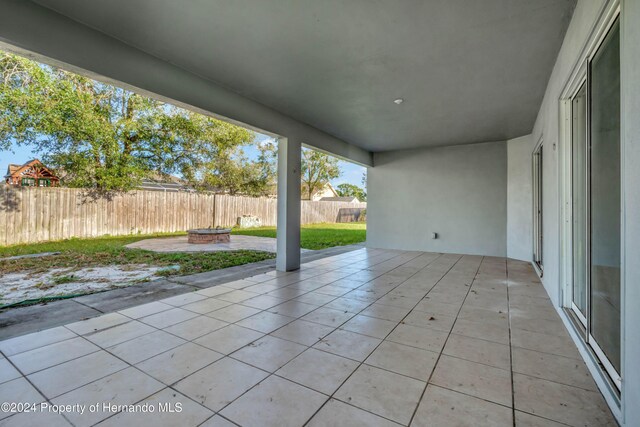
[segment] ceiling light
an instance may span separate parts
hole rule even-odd
[[[395,99],[393,102],[398,105],[401,105],[399,104],[403,103],[404,100],[401,98],[397,98],[399,99]]]

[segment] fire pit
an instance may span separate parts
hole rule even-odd
[[[230,235],[231,229],[217,228],[205,228],[203,229],[194,229],[188,230],[188,243],[197,244],[207,244],[230,243]]]

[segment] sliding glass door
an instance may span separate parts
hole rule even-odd
[[[588,63],[587,78],[572,99],[572,154],[571,158],[572,196],[572,309],[585,327],[585,337],[615,382],[619,385],[620,359],[620,262],[621,230],[620,226],[621,204],[620,147],[620,78],[619,25],[616,21]]]
[[[534,151],[532,160],[533,180],[533,215],[534,219],[533,224],[533,260],[542,275],[543,269],[543,146],[541,142]]]
[[[590,270],[590,332],[595,342],[618,373],[620,368],[620,249],[621,242],[620,229],[621,201],[620,148],[620,76],[619,27],[617,23],[607,36],[591,62],[590,71],[591,94],[590,103],[590,198],[591,236],[590,253],[591,257]]]

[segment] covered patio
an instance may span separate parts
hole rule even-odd
[[[198,282],[198,290],[52,328],[0,342],[0,402],[32,404],[0,413],[0,425],[50,425],[431,426],[640,426],[640,336],[635,325],[640,324],[640,196],[640,2],[633,0],[393,0],[369,1],[255,0],[251,1],[143,0],[0,0],[0,48],[261,132],[278,141],[276,265],[236,281]],[[303,145],[367,167],[367,246],[306,262],[300,247],[301,201],[301,152]]]
[[[395,426],[515,425],[616,425],[611,414],[530,264],[503,258],[410,251],[361,249],[304,264],[298,272],[271,272],[1,342],[3,355],[0,400],[36,403],[36,413],[16,414],[0,421],[1,425],[71,425],[292,426]],[[181,412],[160,412],[158,403],[180,404]],[[55,414],[56,405],[69,405],[63,415]],[[90,406],[100,401],[100,409],[90,413]],[[142,412],[148,406],[156,408],[154,413]]]

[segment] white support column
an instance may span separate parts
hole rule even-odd
[[[301,209],[301,177],[300,173],[301,165],[301,143],[287,138],[279,138],[278,145],[277,208],[277,250],[276,267],[278,271],[292,271],[300,268],[300,231]]]

